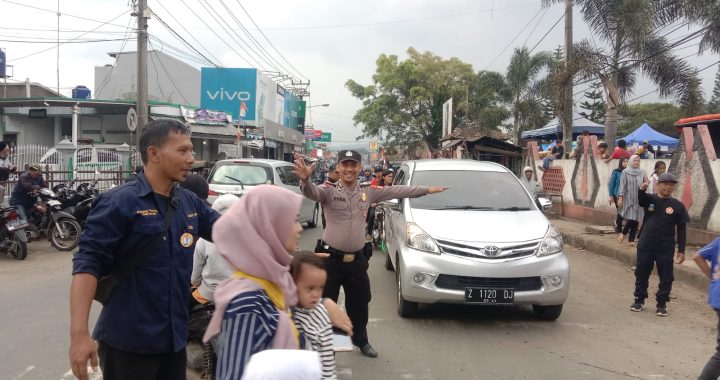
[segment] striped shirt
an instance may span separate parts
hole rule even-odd
[[[279,313],[271,301],[261,289],[237,295],[228,305],[223,320],[218,340],[218,353],[216,373],[216,380],[240,379],[247,363],[252,354],[271,348],[273,339],[278,325]]]
[[[332,328],[328,312],[324,305],[320,302],[316,307],[309,309],[298,307],[293,310],[293,318],[298,330],[309,342],[313,351],[318,352],[321,360],[323,379],[328,379],[337,380],[335,356],[333,348]]]

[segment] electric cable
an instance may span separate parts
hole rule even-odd
[[[179,21],[175,17],[162,3],[160,0],[156,0],[157,2],[170,16],[192,39],[207,52],[210,57],[214,59],[215,62],[222,63],[219,59],[213,55],[211,51],[194,36],[194,34],[189,32],[185,26]],[[215,65],[216,67],[219,65]]]

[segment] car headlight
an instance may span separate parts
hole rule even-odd
[[[560,233],[556,228],[551,226],[548,230],[545,237],[538,250],[537,256],[541,257],[543,256],[547,256],[559,253],[563,251],[563,242],[562,237]]]
[[[434,239],[431,237],[417,225],[413,223],[407,223],[407,239],[406,244],[410,247],[415,249],[438,254],[440,253],[440,249]]]

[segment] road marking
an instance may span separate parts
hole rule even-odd
[[[94,373],[92,367],[88,366],[88,369],[87,369],[89,377],[88,376],[89,380],[102,380],[102,374],[100,370],[98,368],[98,371]],[[64,374],[59,380],[75,380],[76,378],[73,373],[72,370],[70,370]]]
[[[353,374],[352,368],[338,368],[336,369],[338,376],[342,376],[348,378],[352,378],[352,372]]]
[[[20,378],[31,371],[36,367],[34,366],[27,366],[24,371],[15,378],[18,379]]]

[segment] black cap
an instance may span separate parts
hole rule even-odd
[[[669,182],[678,183],[677,179],[676,178],[672,173],[667,172],[659,175],[658,180],[657,182],[660,183],[665,182]]]
[[[383,170],[384,169],[380,166],[375,166],[374,171],[375,172],[382,172]]]
[[[353,150],[343,150],[338,152],[338,163],[341,163],[345,161],[351,160],[357,162],[357,163],[361,163],[361,155],[357,152]]]
[[[207,200],[209,193],[209,186],[207,182],[202,175],[196,174],[190,174],[180,185],[181,187],[186,189],[196,194],[200,199]]]

